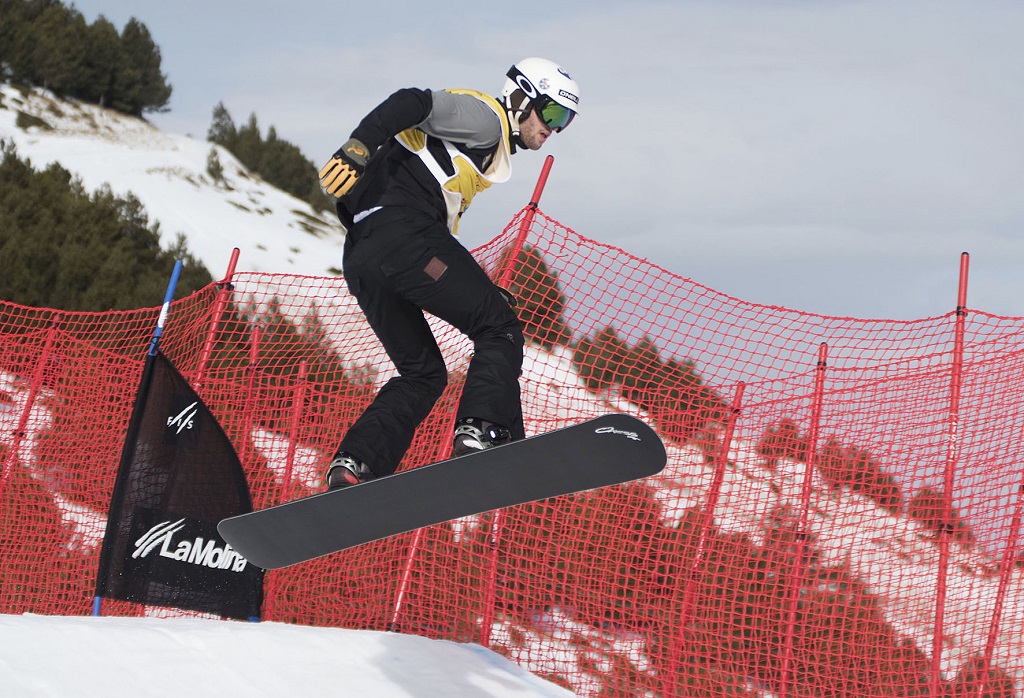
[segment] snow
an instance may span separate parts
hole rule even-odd
[[[179,620],[24,618],[2,618],[0,636],[6,651],[0,658],[0,682],[53,695],[73,693],[88,680],[99,686],[145,685],[173,678],[198,696],[209,686],[270,690],[286,677],[289,690],[314,694],[340,685],[359,686],[371,676],[390,682],[363,695],[520,695],[524,693],[486,693],[494,687],[513,692],[526,679],[484,649],[399,636],[263,624],[258,626]],[[305,204],[252,177],[226,151],[218,149],[227,185],[212,183],[205,167],[211,144],[161,132],[146,123],[90,106],[58,101],[38,90],[27,95],[0,85],[0,139],[11,143],[38,168],[57,159],[91,190],[108,181],[117,194],[135,193],[165,234],[185,233],[189,248],[218,277],[235,246],[241,248],[240,269],[309,275],[289,283],[322,284],[332,268],[340,267],[342,231],[330,214],[318,216]],[[804,477],[812,477],[808,528],[825,564],[845,565],[876,594],[884,595],[883,610],[892,627],[926,653],[931,653],[938,549],[931,533],[907,517],[890,514],[856,493],[831,490],[803,464],[783,460],[769,469],[755,452],[756,435],[736,433],[722,477],[714,521],[720,531],[746,535],[755,543],[763,542],[773,511],[786,506],[799,510]],[[542,432],[615,410],[644,416],[613,393],[593,394],[574,371],[570,350],[527,347],[522,382],[527,433]],[[983,652],[999,584],[991,556],[953,544],[950,553],[942,671],[952,677],[969,657]],[[606,660],[592,655],[595,647],[610,646],[640,671],[647,670],[642,641],[581,627],[556,608],[530,628],[493,627],[495,642],[513,634],[523,639],[509,645],[528,670],[540,644],[581,683],[572,687],[583,696],[593,691],[584,668]],[[665,525],[674,525],[691,508],[708,500],[712,470],[696,447],[668,445],[669,465],[649,483],[655,487]],[[1000,666],[1024,686],[1024,573],[1018,568],[1010,580],[995,650]],[[253,440],[280,476],[313,486],[325,456],[299,443],[291,450],[287,436],[260,431]],[[0,374],[0,443],[9,446],[28,395],[15,376]],[[76,529],[76,544],[99,546],[105,516],[63,503],[62,510]],[[35,436],[50,420],[48,412],[35,406],[17,450],[20,462],[32,464]],[[356,323],[371,335],[353,303],[333,303],[317,308],[325,323]],[[441,348],[455,371],[468,354],[466,343],[454,339]],[[16,109],[45,119],[54,130],[16,127]],[[392,366],[370,366],[377,382],[389,379]],[[15,668],[36,666],[46,657],[47,671],[23,672]],[[119,656],[115,677],[104,677],[112,656]],[[369,366],[371,354],[346,358]],[[471,517],[462,523],[470,528],[479,522]],[[440,675],[452,683],[431,683]],[[57,650],[61,661],[48,659]]]
[[[232,696],[340,696],[392,698],[415,696],[503,697],[565,697],[573,693],[533,675],[509,660],[483,647],[384,632],[294,626],[278,623],[252,623],[186,618],[144,618],[24,616],[0,615],[0,691],[3,695],[44,696],[149,696],[189,695],[193,698]]]
[[[107,183],[118,197],[131,192],[143,203],[151,222],[159,221],[163,244],[170,245],[178,233],[183,233],[194,256],[204,263],[214,277],[219,278],[226,269],[233,247],[239,247],[246,270],[325,276],[340,268],[344,232],[332,210],[317,215],[309,205],[269,185],[247,171],[228,150],[190,137],[164,133],[146,122],[91,105],[60,100],[39,89],[24,94],[10,86],[0,85],[0,139],[16,144],[19,157],[30,160],[38,170],[56,161],[79,177],[89,192]],[[223,183],[214,182],[207,172],[207,161],[211,149],[215,150],[224,170]],[[52,130],[37,126],[22,130],[16,126],[18,111],[46,121]]]

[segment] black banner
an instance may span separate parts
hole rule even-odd
[[[114,487],[98,573],[96,595],[146,604],[190,609],[235,618],[256,618],[261,611],[263,571],[249,563],[218,536],[215,525],[222,519],[253,510],[245,474],[232,444],[197,394],[161,352],[148,356],[131,418]]]

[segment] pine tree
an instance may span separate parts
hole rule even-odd
[[[258,416],[259,423],[269,430],[287,432],[291,417],[291,402],[300,378],[300,365],[305,362],[306,405],[303,411],[307,422],[307,434],[332,439],[349,422],[349,418],[338,418],[338,412],[351,413],[345,408],[347,404],[368,402],[373,392],[374,373],[361,374],[348,369],[334,347],[319,317],[316,307],[312,306],[297,323],[282,306],[279,298],[272,298],[266,308],[253,310],[243,315],[245,322],[260,327],[257,367],[260,373],[265,403],[270,406],[265,414]]]
[[[960,517],[959,513],[955,508],[951,508],[951,517],[950,522],[944,522],[945,498],[942,492],[930,487],[924,487],[916,492],[911,498],[907,506],[907,514],[929,529],[938,533],[942,531],[948,523],[948,527],[953,539],[968,544],[973,542],[974,536],[968,524]]]
[[[807,463],[812,447],[809,436],[801,434],[799,428],[793,420],[787,417],[782,419],[776,424],[768,428],[756,446],[756,452],[770,461],[777,461],[782,458]]]
[[[7,0],[0,5],[0,77],[17,83],[39,85],[61,96],[70,96],[97,103],[136,116],[165,109],[172,90],[160,70],[160,52],[144,24],[132,18],[119,36],[108,20],[101,16],[91,25],[87,25],[81,13],[55,0]]]
[[[894,514],[898,513],[902,507],[902,492],[894,477],[884,471],[876,459],[868,450],[852,446],[844,447],[833,437],[826,441],[817,459],[817,469],[824,479],[834,487],[847,487],[873,500],[882,508]]]
[[[83,63],[86,51],[86,29],[84,20],[81,14],[74,10],[69,10],[62,5],[56,3],[43,11],[32,24],[33,48],[34,54],[32,61],[35,71],[34,82],[58,94],[68,94],[75,86],[78,76],[79,66]]]
[[[257,118],[255,113],[251,113],[246,124],[238,129],[232,148],[232,152],[246,168],[254,172],[258,172],[263,144]]]
[[[75,87],[69,94],[85,101],[92,102],[104,107],[110,105],[112,94],[122,59],[120,37],[114,25],[101,15],[87,30],[86,48]]]
[[[218,102],[213,111],[212,120],[207,135],[207,140],[211,142],[222,146],[233,152],[234,144],[237,135],[237,131],[234,123],[228,111],[222,102]]]
[[[579,375],[590,389],[598,392],[618,387],[623,397],[647,412],[650,418],[663,437],[679,443],[691,441],[712,423],[719,422],[724,418],[725,403],[715,391],[704,384],[692,361],[662,360],[659,349],[650,338],[645,338],[632,348],[619,338],[615,329],[608,326],[593,338],[585,337],[573,346],[573,360]]]
[[[510,263],[512,267],[508,290],[517,300],[518,305],[516,311],[528,339],[549,350],[555,346],[567,346],[571,339],[571,332],[564,318],[566,299],[561,290],[556,273],[551,270],[537,250],[527,245],[520,250],[514,262],[510,261],[512,247],[504,250],[496,266],[493,280],[498,284],[506,274]]]
[[[121,44],[124,57],[123,78],[118,82],[121,89],[115,98],[123,105],[123,112],[140,117],[144,112],[157,112],[166,110],[172,91],[161,71],[161,55],[146,26],[132,17],[126,24],[121,34]]]
[[[224,103],[220,102],[213,109],[212,121],[207,134],[207,140],[224,147],[234,154],[245,167],[258,175],[266,182],[310,204],[315,211],[324,211],[330,208],[330,201],[320,189],[316,168],[313,162],[304,157],[298,147],[279,137],[274,126],[269,127],[266,139],[262,137],[256,115],[251,114],[247,123],[237,129]]]
[[[224,182],[224,169],[216,150],[216,148],[211,147],[207,159],[207,172],[215,183],[219,184]]]
[[[623,363],[629,355],[628,345],[618,337],[617,331],[612,327],[606,327],[592,338],[584,337],[573,346],[573,360],[579,375],[590,390],[597,392],[608,390],[621,380]]]
[[[1013,678],[1004,670],[997,666],[986,669],[983,658],[978,656],[965,663],[957,673],[949,688],[948,698],[1014,698],[1018,695]],[[986,689],[981,692],[983,683]]]
[[[724,417],[725,404],[713,390],[705,386],[692,361],[662,360],[659,349],[650,338],[646,337],[630,350],[623,366],[622,395],[646,411],[663,436],[680,443],[690,441],[706,423],[719,421]]]

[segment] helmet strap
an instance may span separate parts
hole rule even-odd
[[[525,148],[525,146],[521,139],[520,130],[520,122],[524,115],[528,110],[530,106],[530,99],[520,90],[515,90],[505,98],[504,104],[510,124],[511,153],[516,153],[516,147]]]

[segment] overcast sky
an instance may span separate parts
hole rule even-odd
[[[245,3],[132,0],[87,0],[74,3],[90,23],[101,13],[120,29],[132,15],[147,25],[162,53],[163,69],[174,89],[169,112],[149,117],[164,130],[205,138],[213,107],[222,100],[238,124],[255,112],[264,131],[271,125],[318,165],[343,141],[365,113],[398,87],[467,87],[498,94],[508,66],[521,57],[541,55],[564,65],[581,86],[580,117],[540,152],[516,154],[513,180],[478,197],[459,229],[469,248],[492,238],[529,199],[546,153],[556,160],[540,209],[568,227],[743,300],[831,315],[912,320],[954,310],[961,251],[971,253],[968,307],[1001,315],[1024,316],[1024,5],[1016,0],[746,0],[556,3],[460,3],[446,8],[401,0],[373,3],[250,0]]]

